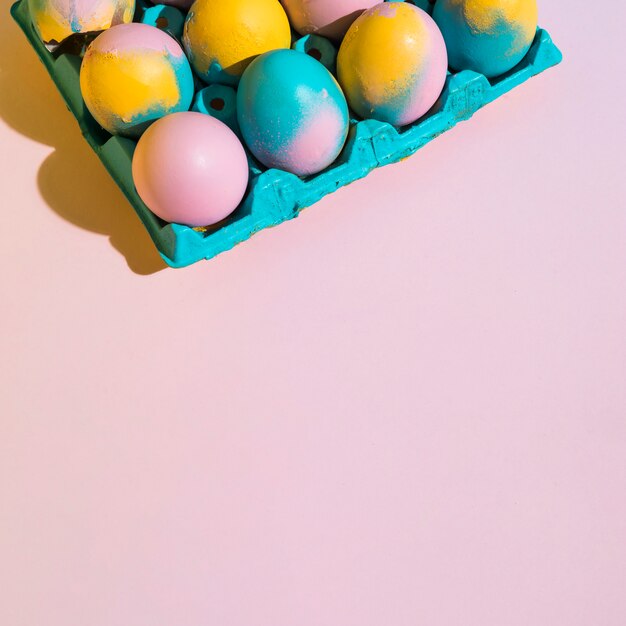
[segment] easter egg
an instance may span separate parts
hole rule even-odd
[[[381,0],[281,0],[284,7],[294,28],[302,35],[316,33],[334,39],[342,39],[349,27],[362,12],[378,4]]]
[[[191,62],[198,75],[207,82],[216,82],[231,85],[236,85],[245,69],[255,57],[268,51],[281,48],[289,48],[291,43],[291,33],[287,15],[278,0],[196,0],[189,11],[185,25],[183,44]]]
[[[208,226],[221,221],[236,209],[245,194],[249,174],[247,158],[243,146],[236,136],[225,124],[213,117],[197,112],[181,112],[164,117],[153,124],[140,138],[133,156],[132,173],[137,192],[148,208],[163,220],[193,226]]]
[[[379,4],[361,15],[348,30],[340,48],[337,61],[338,79],[353,110],[364,118],[372,118],[398,126],[409,124],[423,116],[434,104],[443,90],[447,74],[447,58],[444,40],[436,24],[426,12],[409,3],[390,2]]]
[[[438,0],[434,8],[433,17],[441,29],[448,48],[450,66],[457,70],[469,69],[483,74],[489,78],[501,75],[516,66],[527,53],[535,37],[538,19],[537,0]]]
[[[311,175],[324,169],[336,159],[345,144],[349,126],[349,117],[347,104],[340,87],[330,72],[320,63],[307,54],[292,50],[280,50],[267,53],[253,61],[242,77],[237,94],[237,112],[240,130],[246,144],[257,159],[267,167],[285,170],[301,176]]]
[[[132,22],[135,9],[135,0],[27,0],[35,29],[45,44],[57,44],[74,34],[101,31],[119,24]]]
[[[155,27],[138,23],[119,25],[103,32],[92,42],[85,53],[80,72],[80,86],[86,106],[97,122],[110,133],[132,136],[139,136],[150,123],[170,113],[188,110],[193,99],[194,87],[192,71],[181,47],[173,38]]]

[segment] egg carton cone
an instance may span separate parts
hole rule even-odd
[[[172,267],[183,267],[205,259],[210,259],[248,239],[257,232],[297,217],[301,210],[314,204],[328,194],[365,176],[374,169],[403,160],[461,121],[469,119],[476,111],[543,71],[561,62],[563,56],[546,31],[539,28],[529,52],[514,69],[495,79],[487,79],[484,75],[468,70],[448,74],[443,92],[430,112],[413,124],[400,128],[371,119],[362,120],[352,116],[347,143],[337,161],[321,173],[304,179],[285,171],[263,168],[249,155],[250,179],[246,195],[237,209],[224,222],[205,228],[194,228],[162,221],[147,208],[138,195],[133,182],[131,167],[136,140],[111,135],[100,127],[87,110],[82,98],[79,83],[81,56],[86,41],[68,42],[52,52],[41,42],[33,26],[27,0],[21,0],[12,6],[11,12],[54,81],[68,108],[77,120],[83,135],[133,207],[150,235],[165,262]],[[433,3],[426,0],[414,0],[414,4],[430,12]],[[228,122],[228,111],[221,110],[222,119]],[[200,91],[205,85],[198,85]]]

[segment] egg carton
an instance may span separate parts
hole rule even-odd
[[[523,60],[512,70],[496,79],[487,79],[484,75],[467,70],[449,74],[442,94],[430,113],[411,125],[399,128],[371,119],[362,120],[352,117],[347,142],[338,160],[321,173],[304,179],[277,169],[264,169],[250,157],[250,179],[247,192],[239,207],[226,220],[212,227],[198,229],[164,222],[150,211],[138,196],[132,179],[131,164],[136,142],[131,139],[110,135],[97,124],[84,105],[79,86],[80,50],[62,46],[53,53],[46,48],[35,32],[26,0],[21,0],[13,5],[11,12],[46,68],[80,127],[83,135],[127,198],[146,228],[165,262],[172,267],[183,267],[204,259],[210,259],[244,241],[256,233],[298,216],[301,210],[340,188],[366,176],[372,170],[404,159],[461,121],[469,119],[476,111],[536,75],[560,62],[563,56],[544,29],[539,28],[531,48]],[[414,0],[414,4],[430,11],[433,3],[428,0]]]

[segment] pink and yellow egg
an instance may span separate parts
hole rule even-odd
[[[337,61],[338,78],[352,109],[362,118],[372,118],[398,126],[407,125],[417,120],[430,110],[442,92],[446,80],[448,63],[445,43],[441,33],[432,18],[424,11],[411,4],[400,2],[385,2],[378,5],[362,14],[349,29],[340,48]]]
[[[190,66],[179,43],[161,30],[145,24],[133,23],[114,27],[101,33],[91,44],[85,54],[81,68],[80,85],[85,104],[92,115],[101,126],[111,133],[138,137],[153,121],[171,113],[188,110],[193,99],[194,83]]]

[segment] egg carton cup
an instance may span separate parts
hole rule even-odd
[[[361,120],[352,116],[347,143],[337,161],[321,173],[304,179],[278,169],[264,169],[249,155],[250,179],[246,195],[237,209],[223,222],[207,228],[194,228],[162,221],[147,208],[136,192],[131,172],[132,156],[137,143],[132,139],[111,135],[101,128],[87,110],[82,98],[79,83],[81,56],[76,53],[76,45],[62,46],[52,54],[41,42],[34,29],[26,0],[21,0],[12,6],[11,12],[46,68],[70,110],[77,120],[83,135],[127,198],[146,228],[165,262],[172,267],[184,267],[204,259],[210,259],[248,239],[257,232],[298,216],[301,210],[340,188],[366,176],[372,170],[404,159],[461,121],[468,119],[478,110],[534,76],[559,63],[563,56],[544,29],[539,28],[529,52],[515,68],[498,78],[489,80],[484,75],[468,70],[448,74],[444,89],[438,101],[428,114],[413,124],[400,128],[371,119]],[[432,2],[416,0],[414,4],[430,9]]]

